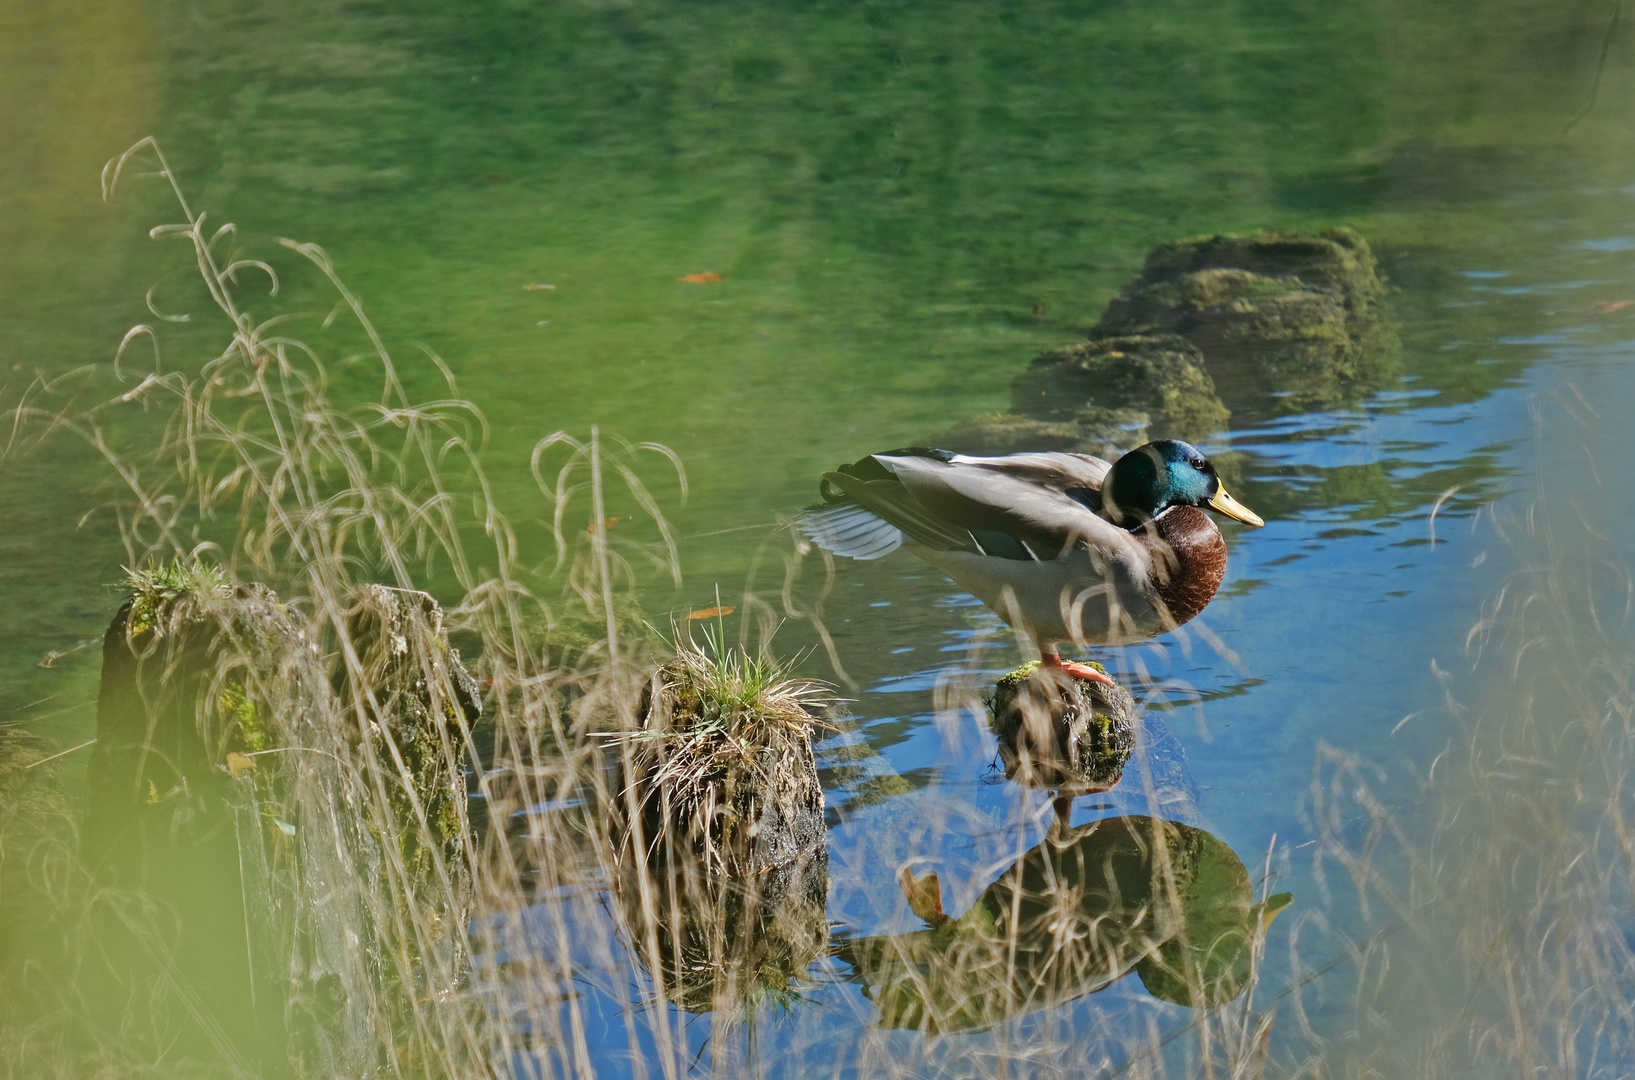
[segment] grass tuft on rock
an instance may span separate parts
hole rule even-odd
[[[181,601],[187,600],[204,603],[232,595],[232,587],[226,574],[218,567],[195,559],[185,560],[178,556],[165,563],[159,562],[142,569],[126,568],[121,587],[129,596],[132,605],[127,627],[133,638],[159,626],[163,615]]]
[[[681,829],[706,856],[711,869],[738,876],[753,862],[760,868],[778,855],[763,850],[773,838],[763,835],[762,823],[768,812],[781,817],[813,806],[821,819],[822,798],[811,748],[812,731],[825,724],[816,713],[833,698],[824,684],[793,676],[790,664],[725,644],[720,633],[706,633],[704,643],[679,636],[674,658],[656,669],[644,694],[640,729],[629,734],[643,817],[650,822],[649,837],[660,827]]]

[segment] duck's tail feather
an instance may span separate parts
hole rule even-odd
[[[860,560],[877,559],[897,549],[903,543],[903,531],[856,503],[842,502],[809,508],[796,523],[799,531],[815,544],[837,555]]]

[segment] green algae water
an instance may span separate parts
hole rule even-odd
[[[276,241],[321,243],[389,341],[407,384],[433,393],[439,356],[488,421],[483,461],[544,582],[555,558],[528,454],[551,431],[601,432],[668,445],[686,465],[689,494],[658,478],[654,489],[678,534],[683,583],[642,578],[643,607],[684,612],[778,591],[791,541],[778,524],[813,499],[822,470],[1008,407],[1010,382],[1036,354],[1078,341],[1154,244],[1201,233],[1350,226],[1379,256],[1403,350],[1386,384],[1325,411],[1246,413],[1206,445],[1242,475],[1234,490],[1269,526],[1229,533],[1229,579],[1197,626],[1098,658],[1139,686],[1168,779],[1078,799],[1069,824],[1156,814],[1209,837],[1262,892],[1294,897],[1270,929],[1245,1037],[1267,1074],[1426,1075],[1544,1067],[1559,1075],[1623,1075],[1632,1067],[1635,916],[1622,789],[1628,751],[1629,358],[1635,351],[1635,165],[1631,33],[1611,4],[853,3],[147,4],[103,0],[77,5],[0,5],[5,171],[0,178],[0,380],[8,394],[110,358],[132,324],[159,327],[166,365],[193,369],[217,350],[186,249],[146,233],[174,217],[156,184],[100,200],[101,164],[147,134],[158,136],[190,198],[285,275],[276,310],[315,312],[299,332],[318,336],[333,300]],[[926,929],[899,891],[899,869],[938,872],[948,913],[976,911],[1010,867],[1032,866],[1051,819],[1049,795],[1006,784],[972,696],[1023,657],[993,616],[930,568],[901,552],[877,563],[837,563],[819,634],[794,619],[774,642],[853,700],[842,730],[817,746],[830,827],[829,919],[836,941],[878,941]],[[653,1026],[640,966],[597,968],[620,944],[589,897],[541,897],[540,923],[571,921],[587,958],[560,996],[585,1003],[577,1050],[514,1039],[494,1069],[516,1075],[1003,1075],[1220,1073],[1196,1033],[1230,1019],[1121,967],[959,1032],[905,1024],[841,949],[745,1029],[675,1008],[673,1026]],[[64,439],[6,465],[0,716],[57,752],[93,737],[100,650],[125,556],[110,504],[118,485],[85,448]],[[47,763],[73,806],[84,800],[83,752]],[[516,989],[497,965],[477,972],[499,1019]],[[657,537],[639,507],[618,505],[613,536]],[[30,1074],[22,1034],[6,1034],[7,1068]],[[574,951],[544,935],[511,947]],[[139,415],[111,438],[146,437]]]

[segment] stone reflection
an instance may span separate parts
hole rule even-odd
[[[616,879],[615,890],[631,939],[632,951],[652,976],[666,999],[689,1012],[742,1016],[759,1004],[789,1004],[799,996],[797,986],[811,964],[825,955],[829,941],[826,917],[827,861],[821,857],[769,868],[767,874],[735,876],[709,870],[704,856],[668,847],[644,861],[627,860]]]
[[[1135,972],[1148,992],[1164,1000],[1190,1006],[1217,1005],[1240,995],[1249,983],[1256,943],[1274,916],[1292,901],[1286,892],[1256,902],[1248,870],[1228,845],[1202,829],[1156,817],[1128,816],[1100,820],[1075,828],[1055,827],[1043,841],[991,883],[965,913],[957,917],[942,912],[940,884],[933,873],[917,879],[904,869],[901,883],[912,909],[930,926],[911,933],[848,940],[837,950],[878,1010],[880,1025],[936,1033],[981,1031],[1007,1019],[1085,997]]]

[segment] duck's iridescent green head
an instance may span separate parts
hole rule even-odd
[[[1191,444],[1178,440],[1159,440],[1133,450],[1123,456],[1112,466],[1102,490],[1104,508],[1115,523],[1133,528],[1173,506],[1184,505],[1209,508],[1251,526],[1263,526],[1263,520],[1234,499],[1223,487],[1212,463]]]

